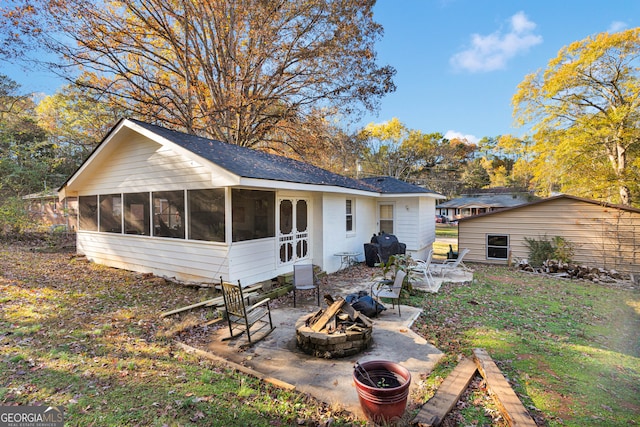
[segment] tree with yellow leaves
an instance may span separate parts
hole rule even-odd
[[[381,123],[369,123],[357,134],[357,139],[365,144],[362,159],[365,174],[390,176],[401,179],[407,180],[410,176],[419,174],[423,169],[432,167],[438,163],[437,157],[441,154],[438,148],[442,145],[443,137],[440,133],[425,134],[420,131],[407,128],[399,119],[395,117],[388,121]]]
[[[407,128],[397,117],[382,123],[370,123],[361,130],[355,138],[363,144],[362,154],[360,160],[361,172],[362,176],[370,176],[385,175],[420,184],[449,196],[455,195],[462,185],[461,178],[464,167],[471,158],[477,147],[466,140],[454,138],[450,140],[446,138],[440,132],[424,133],[418,130]]]
[[[560,50],[556,58],[552,59],[545,70],[526,76],[513,98],[514,114],[519,125],[532,125],[535,157],[534,164],[535,180],[541,185],[546,182],[546,191],[557,190],[626,205],[638,204],[640,187],[640,27],[617,33],[602,33],[571,44]]]

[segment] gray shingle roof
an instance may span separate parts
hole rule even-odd
[[[460,221],[468,222],[476,219],[492,215],[500,215],[516,210],[527,209],[531,206],[533,206],[551,202],[561,199],[570,199],[586,203],[632,212],[640,213],[640,209],[624,205],[612,204],[597,200],[590,199],[564,194],[540,199],[515,206],[513,206],[503,209],[462,218],[460,218]]]
[[[436,208],[458,208],[472,205],[475,206],[483,206],[497,208],[503,208],[521,205],[529,202],[531,198],[502,194],[497,195],[489,195],[471,196],[456,198],[437,205]]]
[[[318,185],[334,186],[364,191],[386,193],[436,193],[430,190],[389,177],[377,178],[370,178],[358,180],[339,175],[303,162],[285,157],[267,153],[253,149],[192,135],[136,120],[128,119],[132,122],[156,134],[241,177]]]
[[[391,177],[373,177],[369,178],[363,178],[359,180],[364,182],[378,189],[382,193],[395,194],[418,193],[424,193],[439,194],[431,190]]]

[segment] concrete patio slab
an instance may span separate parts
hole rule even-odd
[[[308,393],[325,402],[348,410],[363,417],[352,377],[355,361],[378,360],[390,360],[405,366],[412,374],[412,387],[416,387],[421,374],[428,374],[443,353],[411,330],[410,325],[421,311],[413,307],[402,306],[402,319],[398,316],[397,311],[387,310],[374,320],[371,348],[356,356],[337,359],[328,359],[318,358],[305,354],[296,347],[295,336],[295,323],[299,318],[317,310],[317,306],[295,307],[272,310],[273,319],[276,329],[266,338],[244,351],[240,348],[240,344],[246,344],[246,335],[235,340],[221,341],[221,338],[228,335],[228,328],[222,328],[214,333],[206,350],[232,361],[249,367],[263,374],[268,375],[295,386],[299,390]]]
[[[275,330],[263,340],[246,349],[240,347],[247,342],[245,335],[226,341],[221,340],[230,333],[225,322],[222,327],[211,334],[209,342],[202,349],[230,361],[250,368],[262,374],[295,386],[297,390],[308,393],[320,400],[332,405],[336,408],[343,408],[364,419],[353,380],[353,368],[356,361],[363,362],[369,360],[388,360],[396,362],[407,368],[412,374],[411,392],[417,389],[422,376],[429,374],[443,353],[411,330],[411,325],[422,311],[418,308],[401,305],[402,317],[390,306],[373,320],[372,346],[358,355],[336,359],[317,358],[304,353],[296,347],[295,326],[297,319],[319,310],[310,297],[306,299],[311,304],[295,307],[291,305],[271,308]],[[336,297],[370,288],[371,281],[353,280],[338,281],[332,283],[331,295]],[[466,282],[472,279],[472,273],[462,271],[443,280]],[[436,278],[439,287],[444,278]],[[421,288],[417,281],[414,286]],[[326,305],[322,303],[323,310]]]

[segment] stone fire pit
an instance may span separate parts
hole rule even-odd
[[[350,356],[361,352],[369,348],[372,337],[372,321],[366,316],[356,310],[341,297],[333,303],[333,298],[326,296],[327,302],[332,302],[327,309],[301,317],[296,323],[296,342],[298,347],[307,354],[323,358],[337,358]]]

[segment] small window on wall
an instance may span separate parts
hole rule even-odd
[[[487,259],[508,259],[509,235],[487,235]]]
[[[124,206],[125,230],[126,234],[150,235],[150,212],[149,193],[130,193],[124,195]]]
[[[100,219],[99,228],[101,232],[122,233],[122,205],[121,201],[122,199],[120,194],[115,194],[111,195],[100,195]]]
[[[188,190],[189,222],[189,239],[206,241],[225,242],[225,191],[222,187],[218,189],[194,190]]]
[[[184,191],[167,191],[165,192],[153,192],[152,195],[153,206],[154,236],[163,237],[180,238],[184,239],[185,235],[184,220]]]
[[[353,232],[354,230],[354,226],[353,205],[353,200],[347,198],[346,203],[346,231],[349,232]]]
[[[79,222],[79,230],[92,231],[98,231],[98,207],[97,196],[80,196],[78,200]]]

